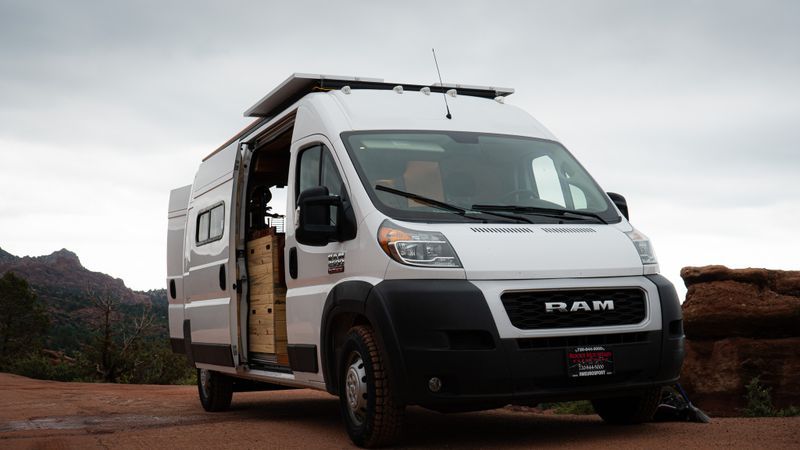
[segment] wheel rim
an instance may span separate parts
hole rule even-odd
[[[204,397],[207,398],[210,396],[210,382],[211,374],[209,370],[205,369],[200,369],[199,373],[199,377],[198,379],[200,388]]]
[[[363,360],[358,352],[353,352],[348,359],[350,362],[345,375],[345,390],[348,412],[351,420],[358,426],[362,425],[365,421],[367,405],[367,378]]]

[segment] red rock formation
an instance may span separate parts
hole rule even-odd
[[[686,300],[683,305],[684,326],[687,339],[686,356],[680,381],[696,403],[714,415],[738,415],[745,406],[745,387],[754,377],[759,376],[763,384],[772,388],[773,399],[777,408],[800,404],[800,271],[781,271],[761,269],[729,269],[723,266],[686,267],[680,272],[688,289]]]
[[[69,250],[63,249],[44,256],[32,257],[17,257],[0,249],[0,276],[7,271],[11,271],[26,279],[45,303],[49,305],[60,302],[66,297],[87,298],[92,295],[108,296],[117,299],[124,304],[140,304],[149,302],[147,296],[140,292],[133,291],[124,285],[123,280],[98,272],[91,271],[83,267],[77,255]]]

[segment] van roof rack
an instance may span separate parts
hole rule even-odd
[[[310,92],[338,89],[348,85],[351,89],[363,89],[390,90],[401,84],[406,90],[418,90],[426,87],[430,88],[431,92],[443,93],[450,89],[456,89],[459,95],[472,96],[486,98],[504,97],[514,93],[514,88],[506,88],[443,83],[438,83],[427,85],[396,83],[387,83],[383,79],[348,76],[294,73],[255,104],[244,113],[244,117],[270,117],[274,116]]]

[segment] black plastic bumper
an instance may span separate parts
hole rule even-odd
[[[370,291],[365,307],[366,313],[375,327],[388,358],[387,362],[395,380],[395,392],[401,401],[443,411],[480,409],[509,404],[527,404],[545,401],[597,398],[619,395],[653,386],[669,384],[677,380],[683,358],[683,338],[679,304],[673,286],[663,277],[651,275],[650,279],[657,286],[662,305],[662,330],[591,338],[604,340],[603,345],[614,352],[615,374],[591,379],[576,379],[567,377],[566,350],[582,343],[581,337],[544,340],[500,339],[491,313],[481,291],[466,280],[394,280],[381,282]],[[432,376],[442,380],[442,389],[435,393],[430,390],[428,382]]]

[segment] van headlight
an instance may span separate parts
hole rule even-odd
[[[657,259],[652,245],[648,237],[634,228],[632,231],[625,233],[632,241],[640,257],[643,264],[657,264]]]
[[[386,219],[380,227],[378,234],[378,240],[382,248],[391,258],[400,263],[413,266],[427,267],[462,268],[460,261],[451,245],[442,233],[436,232],[411,230],[397,225]]]

